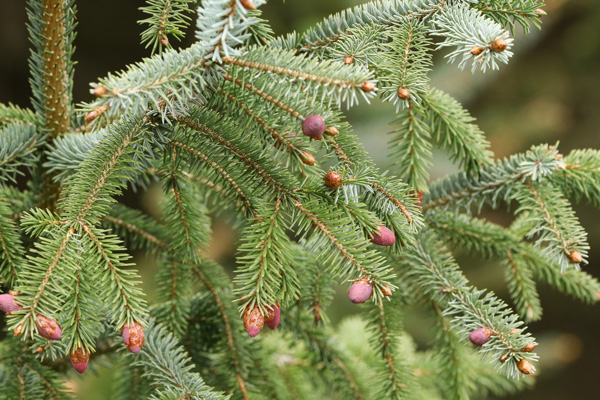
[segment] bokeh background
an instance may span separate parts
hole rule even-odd
[[[457,98],[470,110],[489,139],[498,158],[528,149],[532,144],[560,142],[560,149],[565,154],[575,148],[600,148],[600,18],[600,2],[585,0],[546,0],[548,16],[544,17],[541,31],[535,30],[529,35],[516,34],[514,56],[509,65],[485,74],[463,72],[443,60],[443,52],[437,52],[431,85],[447,91]],[[600,308],[579,303],[540,284],[539,290],[544,308],[543,320],[529,325],[540,344],[537,350],[541,357],[535,390],[515,395],[522,400],[600,399],[598,381]],[[135,22],[144,17],[137,8],[145,4],[140,0],[82,1],[78,2],[78,35],[76,41],[75,98],[77,102],[90,99],[89,82],[150,55],[139,43],[139,36],[143,28]],[[25,107],[30,107],[27,65],[28,47],[24,1],[0,0],[0,102],[10,102]],[[329,14],[363,2],[355,0],[271,0],[262,10],[277,34],[303,30]],[[361,106],[348,111],[347,116],[366,147],[382,168],[390,166],[387,131],[394,116],[394,107],[376,101],[370,106]],[[501,297],[508,300],[501,266],[455,254],[468,277],[475,285],[493,290]],[[88,373],[82,378],[70,375],[71,384],[82,399],[110,399],[110,366],[97,365],[94,373]],[[576,206],[577,213],[588,232],[591,246],[590,263],[584,269],[600,278],[600,210],[581,204]],[[233,265],[237,232],[218,219],[214,225],[212,256],[224,264]],[[427,325],[416,312],[408,315],[405,325],[423,349],[428,346]],[[154,292],[154,262],[137,256],[136,260],[144,279],[145,288],[151,300]],[[144,197],[126,195],[124,201],[153,214],[154,198],[161,188],[152,188]],[[337,323],[353,312],[344,299],[346,290],[340,287],[338,299],[329,311],[333,322]],[[432,174],[435,179],[455,169],[442,152],[437,154]],[[501,210],[487,213],[490,219],[505,224],[509,222],[509,214]],[[193,25],[185,40],[177,46],[188,46],[193,40]]]

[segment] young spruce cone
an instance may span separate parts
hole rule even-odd
[[[259,308],[256,306],[252,309],[247,309],[244,316],[243,323],[246,330],[250,337],[256,337],[260,331],[263,327],[265,322],[264,318],[260,312]]]
[[[394,244],[395,240],[395,236],[393,232],[388,228],[384,226],[378,226],[378,232],[373,233],[373,238],[371,242],[377,245],[384,246],[390,246]]]
[[[71,361],[74,368],[78,373],[82,374],[87,368],[89,362],[90,354],[86,351],[81,348],[77,348],[76,352],[71,351],[70,356]]]
[[[366,302],[371,296],[373,292],[373,286],[368,282],[367,278],[363,278],[354,282],[351,286],[348,295],[351,302],[357,304]]]
[[[136,322],[132,325],[123,325],[121,329],[122,336],[124,343],[130,351],[138,354],[145,342],[145,334],[143,328],[140,323]]]
[[[278,301],[274,307],[273,305],[273,309],[269,310],[268,314],[264,317],[264,321],[267,326],[271,329],[273,330],[277,328],[280,322],[280,316],[281,310],[279,302]]]
[[[471,332],[469,336],[470,341],[475,345],[480,346],[482,346],[489,341],[492,335],[492,331],[488,328],[478,328]]]

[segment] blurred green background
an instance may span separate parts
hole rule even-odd
[[[492,150],[499,157],[526,150],[533,144],[560,142],[560,150],[566,154],[572,149],[585,147],[600,148],[600,136],[596,133],[600,122],[600,2],[581,0],[548,0],[541,31],[534,30],[528,37],[517,33],[514,47],[515,55],[508,66],[486,74],[462,72],[442,59],[444,52],[437,52],[431,84],[447,91],[459,99],[476,118],[492,144]],[[530,324],[530,328],[540,343],[537,350],[541,357],[535,390],[515,395],[521,399],[600,399],[600,390],[597,383],[597,362],[600,358],[598,340],[600,308],[579,303],[540,285],[544,316],[541,322]],[[79,0],[77,18],[79,24],[76,42],[75,98],[77,102],[89,99],[89,82],[149,55],[139,44],[139,35],[143,28],[135,22],[144,16],[138,9],[144,1],[105,0],[100,2]],[[28,47],[24,2],[0,0],[0,102],[10,102],[26,107],[30,105],[27,67]],[[284,2],[272,0],[262,8],[277,34],[304,29],[331,13],[362,2],[353,0],[288,0]],[[361,106],[347,111],[347,116],[368,150],[383,169],[391,165],[388,155],[388,125],[394,117],[394,109],[388,104],[376,102],[370,106]],[[500,265],[470,259],[458,253],[457,258],[474,284],[494,291],[501,297],[508,300]],[[87,372],[83,378],[71,374],[71,384],[85,400],[108,399],[111,377],[108,366],[96,365],[97,374]],[[590,263],[584,268],[597,277],[600,257],[600,211],[582,203],[575,209],[588,233],[591,246]],[[226,223],[215,221],[212,256],[225,264],[232,265],[236,234]],[[405,325],[423,349],[428,345],[426,327],[418,314],[409,314]],[[329,310],[334,324],[353,311],[345,300],[345,288],[340,287],[338,300]],[[151,299],[154,289],[153,275],[155,268],[153,261],[136,257]],[[455,169],[443,153],[437,153],[432,177],[439,177]],[[124,200],[153,213],[153,197],[160,189],[155,187],[141,200],[132,196]],[[487,213],[488,218],[505,225],[510,215],[501,210]],[[180,46],[186,46],[193,41],[193,26],[188,36]]]

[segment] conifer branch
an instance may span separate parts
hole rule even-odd
[[[192,155],[199,160],[200,160],[205,164],[210,167],[224,179],[232,189],[241,202],[245,210],[241,210],[257,215],[254,207],[249,199],[249,196],[244,193],[240,186],[232,179],[230,175],[225,169],[215,162],[210,160],[207,156],[196,149],[190,147],[183,143],[177,141],[173,141],[169,144],[176,147]]]
[[[145,24],[149,26],[141,33],[141,42],[146,44],[146,48],[152,46],[151,52],[155,53],[157,49],[162,50],[163,47],[170,47],[169,39],[169,35],[179,40],[184,36],[184,31],[189,25],[190,18],[187,14],[191,12],[190,7],[193,0],[147,0],[147,6],[139,9],[150,17],[138,22],[140,24]]]
[[[244,400],[250,399],[246,387],[245,378],[246,374],[241,367],[241,359],[239,355],[238,345],[235,338],[226,308],[225,304],[221,299],[210,279],[208,275],[204,273],[201,268],[194,268],[193,271],[200,280],[206,289],[208,289],[216,304],[221,318],[224,324],[228,347],[231,354],[232,366],[236,376],[236,380],[242,396]]]
[[[24,174],[18,167],[27,167],[30,171],[36,166],[39,160],[39,154],[35,151],[44,145],[45,141],[45,137],[39,134],[35,125],[31,123],[26,123],[18,122],[14,124],[7,125],[0,130],[0,184],[9,181],[16,182],[16,176]]]
[[[0,129],[7,125],[11,125],[16,123],[31,124],[36,124],[40,121],[38,121],[34,112],[29,109],[25,109],[18,106],[10,103],[7,105],[0,103]]]
[[[24,253],[24,249],[17,228],[10,218],[12,213],[10,209],[6,204],[5,200],[0,197],[0,279],[4,279],[10,288],[16,280],[18,275],[19,265],[22,259]]]
[[[524,181],[539,182],[553,174],[559,167],[558,161],[554,158],[557,152],[554,146],[542,145],[533,147],[524,154],[517,154],[503,160],[496,161],[494,165],[482,168],[479,177],[471,177],[463,172],[453,175],[434,183],[430,187],[430,193],[424,196],[422,208],[423,213],[435,208],[456,209],[463,208],[470,211],[472,205],[479,210],[484,204],[488,204],[495,208],[498,204],[499,199],[509,202],[520,183]]]
[[[109,305],[113,308],[111,316],[116,326],[131,325],[137,322],[141,323],[145,321],[146,313],[146,305],[143,299],[141,290],[134,285],[138,282],[127,279],[135,275],[131,271],[119,270],[119,268],[128,257],[117,253],[122,249],[117,243],[114,236],[106,235],[100,231],[96,231],[86,224],[81,222],[81,228],[91,241],[93,250],[99,255],[104,264],[104,268],[103,275],[109,279],[104,279],[103,282],[106,286],[102,288],[105,292],[106,296],[111,298]],[[97,233],[102,235],[103,242]]]
[[[418,191],[426,191],[429,174],[428,169],[431,165],[431,158],[432,156],[429,130],[422,117],[423,111],[421,107],[415,104],[412,100],[408,100],[409,105],[407,109],[401,111],[394,123],[398,128],[390,133],[395,135],[389,143],[395,147],[392,156],[394,160],[394,164],[400,168],[399,172],[401,178]]]
[[[118,228],[122,229],[122,232],[127,232],[141,238],[149,244],[143,246],[148,250],[152,250],[152,248],[166,249],[170,246],[166,242],[160,239],[154,234],[145,229],[139,225],[134,224],[125,220],[108,215],[107,215],[102,218],[103,223],[113,228],[113,229]],[[133,248],[136,247],[132,244],[135,243],[132,239],[131,243]]]
[[[224,79],[237,85],[238,86],[250,91],[256,95],[273,104],[285,112],[289,114],[293,117],[300,120],[305,117],[297,111],[293,109],[277,99],[261,90],[248,83],[243,83],[239,78],[234,78],[228,74],[224,74]]]
[[[75,24],[74,19],[75,7],[72,0],[46,0],[38,1],[30,0],[28,3],[29,35],[34,48],[30,60],[31,78],[34,108],[43,122],[42,125],[52,138],[56,137],[69,131],[71,125],[70,120],[71,114],[73,63],[71,59],[73,51],[74,29]]]
[[[198,374],[192,371],[189,359],[183,349],[179,346],[175,337],[155,322],[151,322],[146,330],[146,342],[141,352],[142,357],[137,360],[135,364],[144,367],[156,388],[154,394],[158,399],[166,396],[189,400],[225,400],[230,398],[209,388]]]
[[[562,197],[555,188],[547,184],[539,184],[525,183],[525,190],[518,192],[516,198],[520,205],[517,214],[526,212],[532,223],[531,228],[527,234],[528,237],[538,236],[536,244],[541,247],[542,243],[548,244],[542,251],[551,259],[555,260],[563,270],[572,264],[577,268],[579,263],[585,260],[589,246],[586,240],[586,234],[581,226],[567,200]],[[580,260],[571,259],[574,251],[579,253]]]
[[[46,308],[49,303],[56,307],[56,301],[49,301],[45,295],[47,289],[52,280],[56,280],[56,275],[60,275],[55,271],[59,266],[59,264],[76,230],[74,226],[65,227],[59,231],[62,235],[57,234],[50,240],[42,244],[36,243],[38,258],[29,258],[27,263],[20,274],[17,282],[16,291],[21,293],[19,299],[23,307],[22,311],[15,312],[12,321],[16,327],[23,324],[22,331],[25,335],[32,337],[37,320],[38,313],[47,317]],[[45,253],[49,255],[46,263]],[[37,310],[42,307],[41,313]],[[47,264],[47,268],[42,267]],[[16,319],[18,322],[14,323]]]
[[[315,52],[340,40],[346,35],[350,33],[351,29],[360,26],[380,25],[385,26],[398,26],[407,19],[416,18],[425,18],[437,12],[444,4],[446,0],[420,0],[416,1],[398,0],[389,0],[391,1],[379,2],[374,1],[345,10],[326,19],[307,31],[299,42],[303,51]]]
[[[531,340],[529,334],[516,334],[512,331],[522,324],[506,305],[491,293],[486,294],[469,286],[467,281],[461,273],[449,254],[442,251],[444,247],[440,241],[434,238],[431,234],[427,233],[413,251],[407,253],[406,257],[410,261],[411,269],[407,274],[417,280],[416,284],[430,296],[444,310],[444,314],[453,317],[454,327],[459,329],[461,333],[468,333],[476,329],[484,327],[490,330],[492,340],[480,350],[489,357],[499,360],[502,355],[507,354],[515,357],[515,362],[495,364],[500,368],[507,370],[507,376],[518,376],[516,360],[520,359],[535,360],[537,356],[522,350]]]

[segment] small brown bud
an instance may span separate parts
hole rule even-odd
[[[504,353],[506,354],[502,354],[499,360],[502,363],[506,362],[506,361],[509,357],[509,353]]]
[[[582,262],[583,261],[581,253],[575,250],[571,250],[569,254],[569,259],[572,263],[576,263],[577,264]]]
[[[536,344],[532,343],[530,343],[521,349],[521,352],[530,352],[534,350],[536,346]]]
[[[250,0],[240,0],[240,2],[245,9],[250,10],[255,10],[256,8],[255,4]]]
[[[470,51],[470,52],[473,56],[477,56],[481,54],[486,49],[478,46],[473,46]]]
[[[19,324],[18,326],[14,328],[14,336],[20,336],[22,333],[24,327],[23,324]]]
[[[540,17],[545,16],[548,14],[542,9],[539,8],[534,10],[535,13],[538,14],[538,18],[542,18]]]
[[[93,94],[98,97],[101,97],[109,93],[108,91],[105,87],[101,86],[97,86],[93,91]]]
[[[316,161],[313,155],[306,151],[302,150],[300,152],[300,158],[303,163],[307,165],[311,166],[315,165]]]
[[[344,58],[344,63],[347,65],[349,65],[353,63],[354,61],[354,57],[351,55],[349,55]]]
[[[159,31],[158,38],[160,43],[165,47],[169,45],[169,41],[168,38],[161,33]]]
[[[516,334],[520,332],[520,329],[516,328],[515,328],[509,333],[512,335]]]
[[[492,51],[497,52],[501,52],[507,49],[507,43],[505,39],[500,38],[491,43],[490,47]]]
[[[331,190],[335,190],[338,189],[341,185],[342,179],[339,173],[335,171],[330,171],[323,178],[325,186]]]
[[[528,375],[532,373],[532,366],[527,360],[523,358],[517,362],[517,367],[521,373]]]
[[[44,353],[44,348],[42,346],[38,346],[36,349],[36,353],[41,354],[43,351]]]
[[[382,285],[381,286],[381,290],[383,295],[387,297],[391,297],[393,293],[389,286],[384,284]]]
[[[328,127],[326,128],[324,133],[329,136],[335,136],[339,135],[339,130],[335,127],[331,126],[333,127]]]
[[[370,92],[374,90],[376,86],[375,85],[374,83],[369,81],[364,81],[361,87],[361,89],[365,92]]]
[[[598,301],[600,301],[600,291],[599,293],[598,291],[594,293]]]
[[[101,106],[100,106],[86,114],[85,121],[89,122],[95,119],[104,113],[110,107],[106,104],[105,104]]]
[[[398,97],[402,100],[408,100],[410,97],[410,93],[407,89],[403,87],[399,87],[397,93]]]

